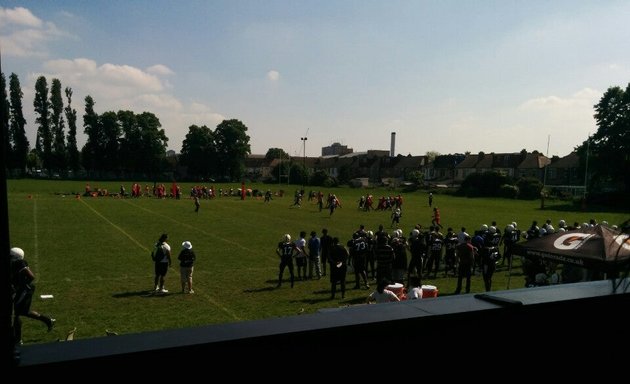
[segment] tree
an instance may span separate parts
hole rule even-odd
[[[140,169],[151,177],[156,177],[165,166],[166,150],[168,139],[165,134],[164,129],[161,129],[161,124],[158,118],[152,113],[148,112],[144,112],[136,116],[138,127],[140,134],[140,145],[138,149],[138,154],[142,160],[140,165]]]
[[[218,125],[215,131],[215,140],[218,157],[217,160],[218,165],[224,176],[228,176],[231,180],[235,181],[240,180],[244,172],[244,165],[245,157],[251,153],[249,142],[250,137],[246,134],[247,128],[241,121],[234,119],[229,120],[225,120]]]
[[[586,152],[588,147],[588,169],[591,180],[591,188],[597,189],[607,183],[622,182],[625,193],[630,191],[630,173],[626,171],[630,166],[630,108],[630,82],[625,90],[618,86],[609,88],[595,106],[595,118],[598,128],[597,132],[590,138],[590,144],[586,140],[577,150],[583,164],[586,164]]]
[[[23,115],[22,101],[23,95],[18,76],[13,72],[10,77],[10,112],[10,127],[13,149],[12,167],[18,169],[22,172],[26,171],[30,145],[25,132],[26,121]]]
[[[135,175],[143,169],[143,163],[139,153],[139,149],[142,145],[142,138],[135,113],[127,110],[123,111],[122,110],[117,112],[117,116],[122,132],[122,136],[120,140],[120,157],[125,160],[121,165],[122,171]]]
[[[35,95],[33,104],[35,112],[38,116],[36,119],[36,123],[38,124],[35,149],[43,162],[43,167],[50,170],[52,165],[52,134],[50,124],[50,105],[48,97],[49,92],[46,78],[44,76],[40,76],[37,80],[35,86]]]
[[[200,127],[196,125],[189,126],[189,131],[183,142],[180,159],[181,164],[188,167],[188,174],[193,177],[204,178],[213,175],[216,169],[216,161],[217,157],[214,134],[211,129],[204,125]]]
[[[430,163],[434,162],[437,157],[440,156],[440,153],[436,151],[427,151],[425,155],[427,159],[427,162]]]
[[[11,143],[12,141],[11,137],[11,133],[9,129],[9,105],[6,88],[6,79],[4,73],[0,73],[0,107],[4,109],[2,116],[1,127],[4,133],[4,150],[8,164],[6,164],[7,168],[12,168],[13,151]]]
[[[52,138],[53,142],[52,143],[51,164],[54,169],[58,171],[67,170],[67,156],[64,132],[65,124],[63,114],[63,100],[61,90],[61,82],[57,79],[53,79],[51,84],[50,105],[51,116],[50,123]]]
[[[98,160],[100,156],[100,129],[99,118],[94,109],[95,102],[90,95],[85,97],[85,113],[83,116],[84,133],[88,136],[86,142],[82,149],[82,160],[84,169],[89,172],[93,172],[97,170],[98,166]]]
[[[352,170],[350,165],[348,164],[343,164],[339,169],[337,178],[337,182],[340,186],[349,182],[351,178],[351,172]]]
[[[279,148],[270,148],[267,152],[265,156],[266,159],[268,160],[289,158],[289,154],[286,153],[283,149]]]
[[[101,156],[97,159],[102,165],[102,170],[109,172],[118,172],[119,170],[120,155],[119,150],[119,141],[121,134],[121,130],[117,114],[111,110],[100,115],[99,120],[99,124],[101,128],[102,140],[101,145],[102,151],[100,152]]]
[[[77,126],[76,127],[77,115],[77,111],[71,107],[72,97],[72,89],[66,86],[65,92],[67,104],[64,110],[68,125],[67,146],[67,164],[70,169],[75,172],[79,170],[80,164],[79,159],[79,155],[76,138]]]
[[[494,172],[486,172],[482,173],[471,173],[462,183],[458,193],[470,197],[498,197],[501,193],[501,187],[506,184],[511,184],[512,180],[507,176]]]

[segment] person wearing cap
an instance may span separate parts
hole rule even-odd
[[[182,293],[186,293],[193,294],[194,292],[192,285],[193,280],[192,279],[194,267],[196,256],[192,249],[192,245],[190,241],[184,241],[182,244],[182,249],[179,254],[178,259],[180,262],[180,273],[181,279]]]
[[[166,242],[168,239],[168,234],[163,233],[156,244],[154,253],[155,275],[154,283],[156,292],[165,293],[169,292],[164,287],[164,282],[168,269],[171,265],[171,250],[170,245]]]
[[[30,309],[32,300],[35,289],[33,282],[35,278],[34,274],[30,269],[26,260],[24,260],[24,251],[20,248],[15,247],[10,249],[11,263],[10,261],[11,283],[14,293],[13,303],[14,309],[14,320],[13,324],[14,338],[15,343],[22,344],[22,327],[21,316],[28,317],[42,322],[47,325],[48,333],[53,329],[56,319],[41,314]]]

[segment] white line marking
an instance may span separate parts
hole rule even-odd
[[[123,229],[105,217],[100,213],[86,203],[82,198],[78,200],[98,216],[115,228],[125,235],[127,237],[140,248],[145,251],[149,252],[149,249],[140,243]]]
[[[37,200],[33,198],[33,223],[34,239],[33,246],[34,250],[32,259],[34,268],[39,275],[38,262],[38,232],[37,209]]]
[[[145,211],[155,215],[169,220],[177,224],[202,233],[207,236],[215,238],[227,243],[235,246],[249,252],[254,255],[258,254],[258,252],[244,246],[239,243],[230,240],[216,235],[212,233],[206,231],[198,227],[176,220],[171,217],[167,216],[130,202],[126,200],[123,201],[128,204]],[[265,255],[266,258],[273,261],[278,261],[277,259],[267,255]]]
[[[121,228],[105,217],[93,208],[86,203],[82,198],[80,201],[93,212],[122,233],[142,249],[148,252],[150,250],[141,244],[125,231]],[[230,310],[216,301],[206,294],[202,294],[198,296],[204,297],[211,303],[221,310],[223,311],[236,320],[241,320],[238,316]],[[174,268],[169,267],[169,269],[176,273]],[[176,223],[184,225],[184,223],[180,223],[173,219]],[[146,210],[151,213],[155,213],[149,210]],[[167,216],[160,215],[160,216],[167,217]],[[190,226],[188,227],[195,228]]]

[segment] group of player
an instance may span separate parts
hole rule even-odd
[[[293,261],[297,264],[299,280],[313,278],[313,270],[317,279],[325,275],[327,263],[331,274],[331,290],[333,298],[337,283],[341,285],[342,298],[345,291],[345,275],[350,265],[355,278],[354,289],[369,288],[369,279],[408,285],[411,278],[436,278],[443,262],[443,277],[451,275],[458,278],[458,287],[455,293],[461,293],[462,279],[466,279],[466,292],[470,292],[470,277],[476,273],[481,273],[486,291],[491,291],[493,275],[498,266],[511,265],[514,245],[520,241],[530,239],[555,232],[550,219],[539,229],[535,221],[527,231],[521,232],[516,222],[509,223],[502,232],[494,221],[491,225],[482,224],[471,236],[463,226],[457,233],[450,226],[444,235],[438,226],[431,226],[426,230],[420,225],[416,225],[406,238],[398,227],[388,234],[380,224],[378,231],[374,232],[360,225],[345,244],[336,237],[331,237],[326,229],[322,230],[322,234],[319,238],[315,231],[311,231],[311,238],[307,240],[305,231],[301,232],[297,240],[291,242],[291,236],[286,234],[275,250],[281,259],[278,281],[278,287],[282,285],[284,269],[289,268],[292,288],[294,283]],[[567,226],[563,219],[557,224],[560,232],[593,225],[594,221],[580,225]],[[527,272],[527,262],[523,270]]]

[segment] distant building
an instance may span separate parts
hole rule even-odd
[[[336,155],[341,156],[347,154],[353,153],[353,149],[339,143],[333,143],[333,144],[327,147],[323,147],[322,150],[322,156],[329,156]]]

